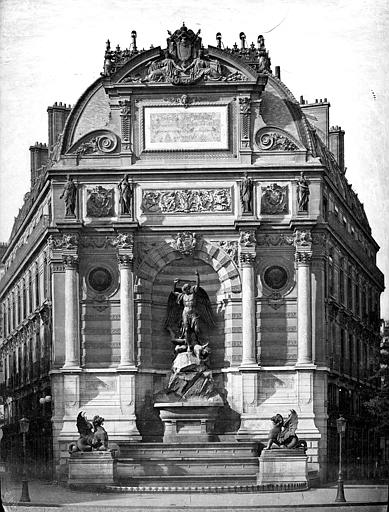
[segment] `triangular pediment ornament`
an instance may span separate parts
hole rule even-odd
[[[278,128],[272,127],[261,128],[256,134],[255,137],[255,142],[259,150],[264,151],[294,151],[305,150],[305,148],[299,143],[289,134]]]

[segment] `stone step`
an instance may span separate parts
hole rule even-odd
[[[120,483],[118,487],[173,487],[203,487],[226,486],[249,486],[256,485],[257,479],[257,474],[230,474],[223,475],[204,474],[196,475],[144,475],[137,477],[119,478]]]
[[[183,473],[190,475],[200,475],[206,473],[214,475],[228,475],[232,473],[241,475],[254,474],[258,473],[258,459],[253,457],[247,458],[229,458],[225,457],[221,458],[201,457],[196,458],[186,457],[165,458],[133,459],[132,458],[124,459],[120,458],[117,463],[116,472],[118,478],[133,477],[147,475],[162,475],[166,476],[175,475],[183,475]]]

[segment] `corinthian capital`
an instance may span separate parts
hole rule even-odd
[[[120,253],[117,255],[118,263],[120,268],[132,268],[133,262],[133,255],[131,254],[126,253],[124,254]]]
[[[73,268],[73,269],[77,268],[78,264],[78,257],[77,255],[69,254],[65,254],[67,255],[63,255],[63,262],[65,266],[65,268]]]

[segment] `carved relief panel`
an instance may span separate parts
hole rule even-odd
[[[118,209],[117,205],[118,203],[117,193],[115,185],[111,184],[97,184],[95,185],[91,185],[85,186],[83,197],[84,206],[83,204],[84,217],[91,219],[111,218],[117,215]]]
[[[157,189],[146,189],[142,190],[141,208],[142,213],[146,215],[175,214],[195,214],[218,213],[233,213],[233,208],[232,191],[230,187],[222,187],[224,188],[195,189],[191,188]]]
[[[289,213],[289,192],[288,185],[280,185],[276,183],[271,183],[270,185],[261,185],[261,208],[260,213],[266,215],[280,215]]]

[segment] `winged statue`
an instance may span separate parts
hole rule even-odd
[[[298,423],[298,416],[295,410],[291,409],[288,417],[285,422],[281,414],[277,414],[271,418],[273,425],[269,433],[268,440],[267,449],[271,449],[274,443],[277,446],[292,449],[303,448],[305,453],[308,444],[303,440],[299,440],[296,434]]]
[[[177,346],[176,351],[179,352],[183,350],[192,350],[195,345],[201,345],[204,340],[205,331],[204,326],[210,329],[215,326],[215,320],[214,315],[209,297],[207,293],[200,285],[200,276],[198,271],[196,271],[196,284],[192,285],[187,282],[180,289],[177,284],[181,281],[175,278],[173,291],[169,295],[167,307],[167,314],[165,322],[165,328],[169,331],[172,340]]]
[[[85,413],[81,411],[78,415],[76,421],[77,429],[80,435],[79,439],[69,445],[69,453],[79,452],[77,451],[85,452],[89,452],[93,450],[104,451],[108,450],[108,436],[106,431],[102,426],[105,419],[97,415],[93,417],[92,422],[88,420]]]

